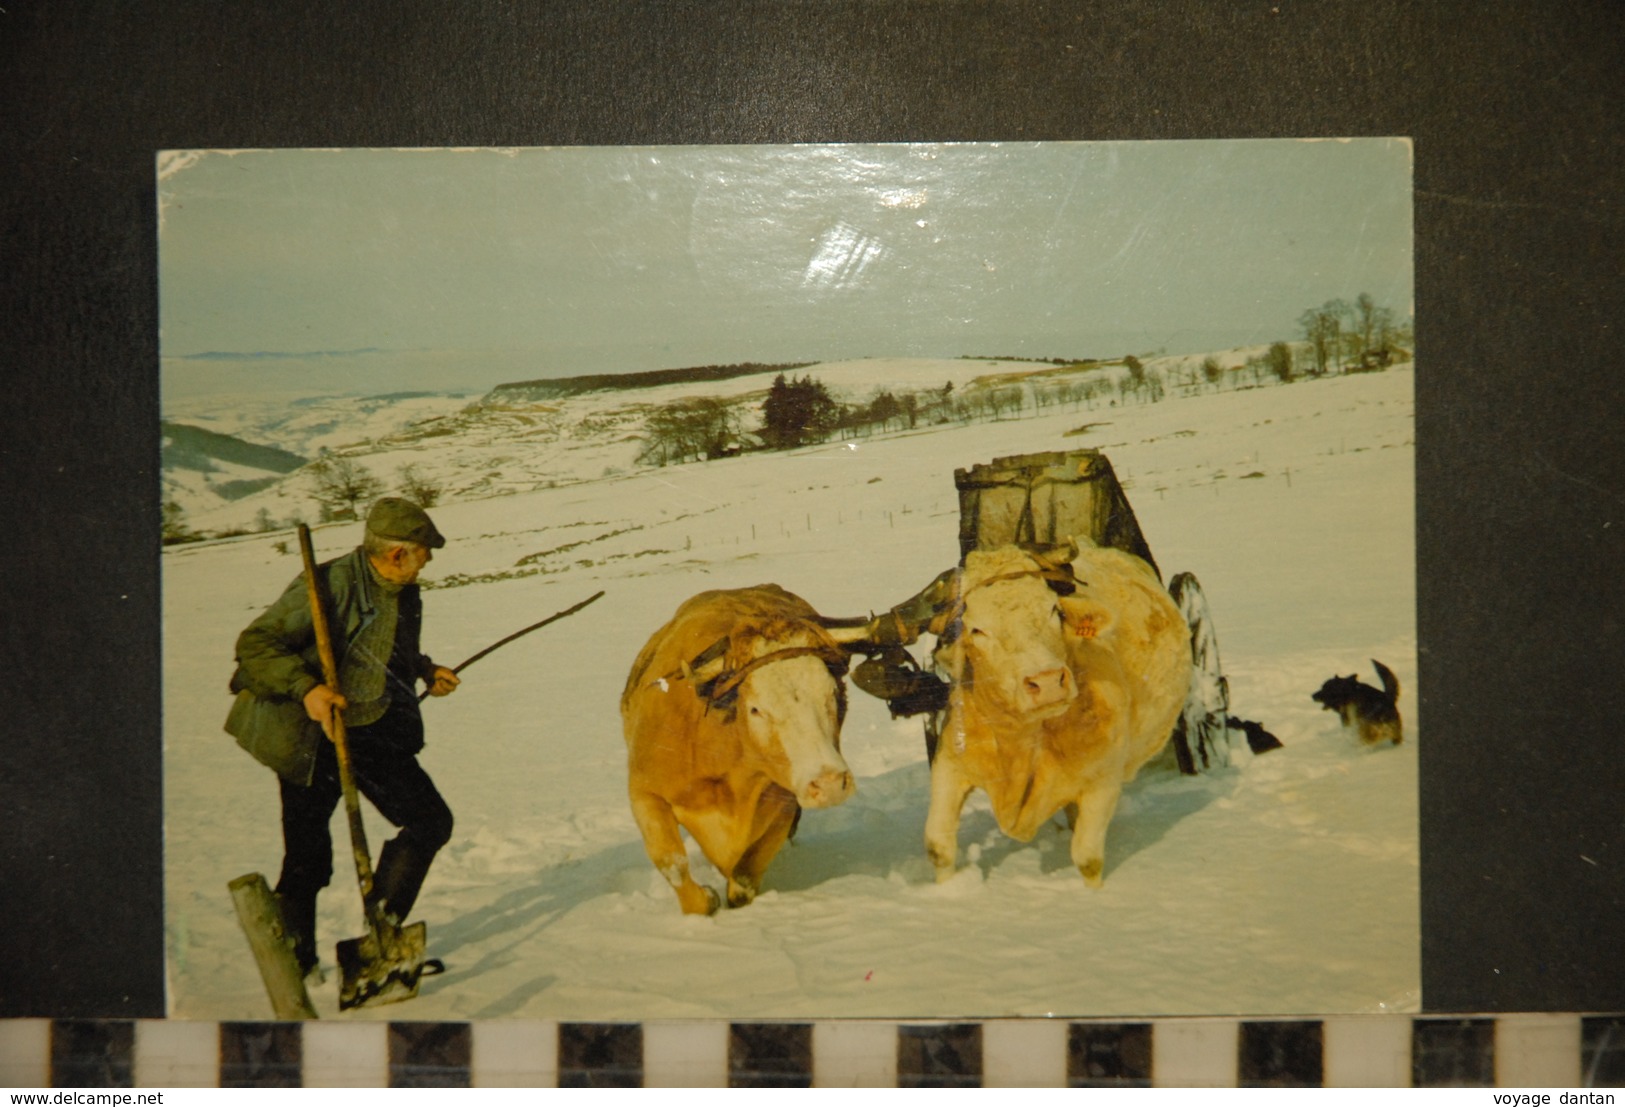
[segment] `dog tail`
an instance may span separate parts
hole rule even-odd
[[[1394,673],[1379,661],[1372,659],[1372,663],[1382,682],[1385,694],[1393,701],[1397,703],[1400,697],[1400,684]]]

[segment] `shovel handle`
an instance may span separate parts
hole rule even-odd
[[[351,838],[356,870],[365,912],[370,924],[374,924],[373,873],[350,756],[342,713],[335,709],[331,715],[327,729],[334,746]],[[314,630],[324,683],[335,692],[339,690],[338,670],[325,601],[319,579],[308,525],[300,524],[297,529],[302,555]]]

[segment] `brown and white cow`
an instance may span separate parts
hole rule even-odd
[[[1120,550],[1091,547],[1077,551],[1069,565],[1012,548],[969,552],[958,580],[958,614],[941,636],[933,658],[951,684],[931,769],[931,798],[924,840],[939,881],[954,875],[961,807],[972,788],[984,789],[1002,832],[1026,842],[1062,808],[1073,826],[1071,858],[1092,888],[1103,883],[1106,832],[1125,783],[1166,744],[1186,696],[1191,663],[1188,627],[1148,564]]]
[[[654,633],[633,664],[621,701],[632,808],[651,861],[675,890],[684,913],[711,914],[720,906],[716,891],[693,881],[679,827],[684,828],[725,878],[728,905],[743,906],[755,897],[765,870],[790,833],[801,808],[823,808],[843,803],[854,791],[853,777],[839,750],[839,734],[846,707],[844,677],[848,660],[804,600],[770,583],[746,589],[702,592],[681,605],[670,622]]]

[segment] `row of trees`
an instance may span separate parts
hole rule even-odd
[[[694,460],[712,459],[725,456],[737,448],[740,432],[738,413],[733,406],[713,397],[699,397],[670,403],[652,412],[646,421],[644,445],[637,459],[640,464],[663,466]]]
[[[1255,386],[1272,376],[1282,383],[1290,383],[1296,377],[1296,360],[1293,348],[1289,343],[1279,341],[1272,344],[1264,354],[1251,355],[1239,364],[1225,365],[1215,354],[1204,357],[1198,368],[1176,375],[1175,386],[1188,390],[1208,386],[1215,388],[1221,387],[1228,375],[1233,381],[1249,377]]]
[[[1391,308],[1378,304],[1370,294],[1362,292],[1352,303],[1341,299],[1328,300],[1318,307],[1306,309],[1298,320],[1313,363],[1310,373],[1319,376],[1329,371],[1344,372],[1351,366],[1367,367],[1374,362],[1385,366],[1398,345],[1409,337]]]
[[[384,482],[363,465],[348,457],[325,453],[307,467],[315,482],[316,498],[331,519],[358,518],[359,505],[377,498],[387,490]],[[396,486],[402,495],[426,508],[436,505],[443,490],[441,483],[425,473],[414,463],[402,467],[398,472]]]
[[[758,442],[752,442],[736,405],[711,397],[682,400],[656,410],[648,417],[640,463],[663,465],[721,457],[755,446],[786,449],[823,441],[835,434],[856,438],[874,429],[913,428],[921,424],[997,420],[1063,405],[1096,407],[1097,403],[1144,403],[1164,400],[1169,383],[1132,354],[1121,361],[1124,372],[1115,376],[1077,373],[1050,380],[1038,375],[1020,384],[968,389],[956,394],[951,381],[941,388],[902,393],[880,388],[864,403],[841,402],[823,383],[809,376],[776,375],[764,402]],[[1175,370],[1173,388],[1220,387],[1228,376],[1238,380],[1250,375],[1255,386],[1270,378],[1289,384],[1302,372],[1314,376],[1355,367],[1384,367],[1410,339],[1409,326],[1399,323],[1394,312],[1363,292],[1352,303],[1335,299],[1304,312],[1299,321],[1305,340],[1302,350],[1283,340],[1271,344],[1266,352],[1229,366],[1210,354],[1195,369]],[[1048,359],[1024,359],[1052,362],[1077,369],[1107,365]]]
[[[1129,373],[1114,380],[1104,375],[1031,380],[1024,383],[956,391],[951,381],[938,388],[908,391],[880,388],[862,402],[845,402],[820,381],[808,376],[776,375],[762,406],[761,424],[752,431],[744,427],[740,405],[712,397],[682,399],[656,409],[647,415],[639,464],[660,466],[721,457],[752,448],[787,449],[824,441],[834,436],[850,439],[881,431],[955,422],[963,423],[1019,417],[1029,407],[1036,412],[1052,406],[1093,407],[1099,402],[1155,402],[1166,394],[1161,376],[1131,357],[1125,360]]]
[[[315,481],[315,492],[322,522],[360,518],[360,506],[382,495],[389,490],[384,481],[354,459],[331,454],[324,454],[307,467]],[[443,492],[443,485],[415,464],[406,464],[397,471],[395,488],[400,494],[424,507],[435,506]],[[162,543],[167,545],[198,540],[206,536],[192,530],[179,503],[169,499],[162,504]],[[304,522],[304,516],[298,512],[288,519],[277,519],[266,506],[257,511],[253,528],[230,530],[218,533],[213,537],[228,537],[241,534],[270,531]]]

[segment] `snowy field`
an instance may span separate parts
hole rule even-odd
[[[445,665],[603,588],[597,605],[481,660],[454,696],[424,705],[430,741],[422,759],[456,814],[456,832],[431,873],[415,913],[447,967],[412,1003],[344,1013],[354,1019],[1081,1016],[1416,1011],[1419,1007],[1417,752],[1412,373],[1409,364],[1386,372],[1082,411],[1055,408],[1018,420],[937,427],[789,452],[608,476],[601,450],[553,487],[448,503],[432,512],[449,542],[426,571],[424,649]],[[1194,571],[1211,604],[1236,714],[1264,723],[1286,746],[1206,779],[1150,769],[1128,788],[1108,836],[1105,887],[1091,892],[1070,864],[1062,821],[1026,845],[1002,838],[980,793],[966,805],[958,876],[938,886],[922,849],[928,774],[919,720],[891,720],[883,704],[855,690],[842,741],[858,790],[843,807],[808,813],[749,908],[687,918],[645,855],[627,803],[617,700],[633,655],[683,598],[703,589],[778,582],[829,615],[869,614],[907,598],[957,558],[954,469],[1014,453],[1098,447],[1113,461],[1164,576]],[[226,882],[255,869],[274,879],[280,860],[276,780],[222,733],[235,635],[298,573],[297,546],[286,532],[164,550],[166,883],[171,1016],[260,1020],[270,1009],[230,903]],[[1374,752],[1357,748],[1309,695],[1336,672],[1376,683],[1369,658],[1387,663],[1402,681],[1406,745]],[[335,818],[335,879],[320,903],[323,954],[363,929],[341,810]],[[355,523],[318,528],[317,556],[336,557],[360,539]],[[336,1016],[336,973],[314,998],[323,1017]],[[374,854],[389,829],[368,810]],[[916,387],[945,379],[928,364]]]

